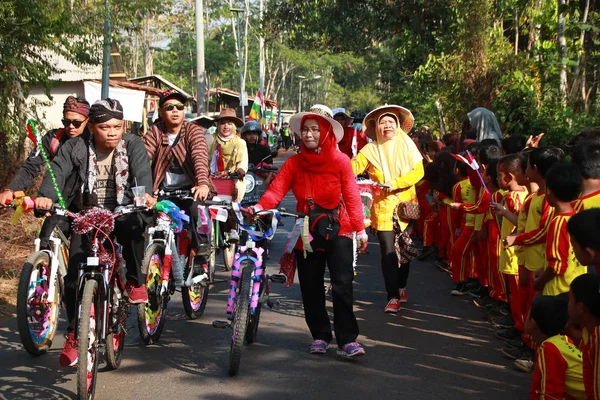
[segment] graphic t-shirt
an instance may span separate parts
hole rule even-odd
[[[98,206],[109,210],[113,210],[117,207],[115,173],[116,169],[114,161],[114,149],[108,152],[106,152],[96,149],[96,157],[97,161],[96,166],[96,179],[94,187],[94,192],[96,193],[97,197]]]

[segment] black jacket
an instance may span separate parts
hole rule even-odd
[[[264,163],[272,164],[274,160],[270,156],[271,152],[269,148],[263,145],[257,144],[247,144],[248,154],[248,162],[255,166],[261,162],[261,160],[265,159]]]
[[[89,135],[83,135],[65,142],[52,161],[52,165],[56,178],[57,184],[67,205],[74,200],[76,205],[81,204],[81,191],[83,184],[87,181],[88,161]],[[146,193],[152,193],[152,175],[150,161],[144,144],[140,138],[132,134],[124,133],[123,138],[125,142],[128,156],[129,174],[128,188],[135,186],[145,186]],[[50,174],[47,171],[38,193],[38,197],[47,197],[57,202],[57,196],[55,192]],[[133,196],[129,189],[126,194],[131,200]]]
[[[12,191],[24,191],[32,185],[34,180],[41,174],[45,166],[42,157],[37,149],[34,149],[15,174],[8,188]],[[42,138],[42,143],[51,161],[60,148],[69,138],[64,129],[55,129],[46,133]],[[57,134],[59,135],[58,141],[54,147],[53,145],[53,141]],[[88,131],[84,131],[84,136]]]

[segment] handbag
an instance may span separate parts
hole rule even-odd
[[[418,238],[415,234],[414,224],[412,222],[402,231],[399,221],[400,217],[395,213],[393,217],[393,224],[395,235],[394,247],[398,260],[399,269],[403,265],[420,256],[422,252],[422,244],[420,243]]]
[[[409,202],[401,202],[397,205],[395,214],[401,219],[408,220],[416,220],[420,218],[420,207],[418,204]]]
[[[341,202],[335,209],[329,209],[322,207],[315,203],[312,197],[312,188],[309,183],[310,179],[306,180],[307,192],[309,195],[307,199],[308,206],[309,230],[313,237],[313,241],[316,239],[321,242],[335,239],[338,235],[341,225],[340,216]]]

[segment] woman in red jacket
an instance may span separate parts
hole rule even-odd
[[[325,354],[332,337],[331,326],[325,304],[324,279],[325,267],[329,267],[331,283],[334,313],[334,330],[340,354],[349,357],[362,355],[366,352],[356,340],[359,332],[357,321],[353,311],[353,232],[357,232],[357,239],[361,247],[366,246],[367,238],[364,228],[362,205],[349,158],[337,150],[337,143],[343,138],[343,128],[337,121],[314,113],[298,113],[290,118],[290,126],[295,133],[300,134],[301,152],[286,161],[276,177],[255,207],[257,210],[276,207],[291,189],[297,201],[297,211],[308,214],[310,201],[321,208],[332,210],[339,206],[340,229],[337,236],[324,240],[316,232],[312,232],[311,251],[304,251],[308,246],[299,239],[294,250],[305,313],[305,319],[314,340],[309,351],[314,354]]]

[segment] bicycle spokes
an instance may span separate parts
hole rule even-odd
[[[31,336],[36,343],[42,343],[51,332],[53,325],[53,318],[56,318],[55,313],[57,309],[57,303],[50,302],[48,298],[49,281],[50,269],[48,263],[42,262],[35,267],[31,274],[27,300],[27,312],[29,323],[29,329]]]

